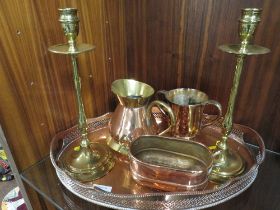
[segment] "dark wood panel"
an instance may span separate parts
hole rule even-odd
[[[0,2],[0,26],[2,30],[0,42],[1,59],[0,64],[0,121],[19,169],[23,170],[40,159],[48,153],[50,140],[54,134],[75,124],[77,115],[70,60],[67,56],[54,55],[48,52],[47,47],[66,41],[59,24],[57,8],[64,7],[75,7],[79,8],[80,26],[80,34],[77,41],[96,44],[96,51],[78,57],[82,82],[82,90],[87,116],[94,117],[113,110],[116,104],[116,99],[110,91],[111,82],[119,78],[134,78],[150,84],[157,90],[181,87],[190,87],[199,89],[207,93],[210,97],[219,101],[226,107],[232,81],[235,58],[218,50],[220,44],[238,42],[237,29],[241,7],[263,7],[262,21],[256,35],[255,43],[268,47],[273,51],[267,55],[248,57],[244,69],[237,101],[234,121],[254,128],[262,135],[268,148],[280,152],[280,130],[278,129],[280,121],[280,79],[278,71],[280,67],[280,47],[278,40],[280,15],[279,11],[280,7],[279,0],[207,0],[108,0],[86,1],[65,0],[53,1],[12,0]]]
[[[108,77],[107,85],[107,89],[105,90],[109,95],[108,101],[104,101],[104,103],[109,104],[109,111],[114,111],[117,102],[116,98],[111,91],[111,84],[114,80],[128,77],[127,68],[127,59],[126,36],[126,31],[125,12],[124,14],[125,6],[125,2],[122,0],[105,0],[104,3],[105,11],[104,9],[105,23],[105,29],[106,37],[105,35],[106,51],[107,64],[106,67],[106,73]]]

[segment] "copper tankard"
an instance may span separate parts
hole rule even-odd
[[[141,135],[162,135],[170,131],[175,124],[175,117],[171,108],[168,104],[158,100],[149,103],[150,99],[154,93],[154,89],[150,85],[131,79],[120,79],[113,82],[111,88],[112,92],[117,95],[118,100],[120,102],[113,114],[111,119],[109,123],[109,131],[110,135],[107,140],[107,144],[114,150],[123,154],[127,155],[129,149],[130,143]],[[170,120],[169,127],[162,131],[157,124],[152,113],[152,109],[154,106],[158,106],[162,112],[169,114]]]
[[[190,139],[195,137],[201,129],[213,123],[221,117],[222,113],[222,109],[221,104],[214,100],[209,100],[207,95],[203,92],[195,89],[183,88],[175,89],[168,91],[162,90],[157,92],[157,95],[162,94],[164,95],[166,99],[169,103],[175,115],[176,121],[176,125],[172,127],[171,132],[172,136],[185,138]],[[203,111],[206,105],[211,105],[215,106],[218,110],[218,115],[214,119],[208,120],[206,118],[206,116]],[[207,121],[208,122],[203,123],[203,121]]]

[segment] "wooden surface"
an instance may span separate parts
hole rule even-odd
[[[94,117],[109,111],[113,111],[117,102],[110,90],[111,82],[119,78],[133,78],[151,84],[156,90],[183,87],[197,88],[207,93],[211,99],[220,100],[225,110],[232,81],[235,58],[218,50],[219,44],[238,43],[237,28],[241,7],[263,7],[262,21],[257,31],[255,43],[268,47],[272,52],[267,55],[248,57],[244,68],[237,100],[234,122],[247,125],[258,131],[264,138],[267,148],[280,152],[280,129],[278,129],[280,121],[280,90],[279,63],[280,51],[279,38],[280,4],[279,0],[206,0],[108,0],[82,1],[66,0],[53,1],[11,0],[0,2],[0,25],[1,29],[0,50],[0,121],[19,170],[23,170],[43,157],[49,152],[49,146],[52,136],[57,132],[73,126],[76,122],[77,117],[70,59],[66,56],[50,54],[47,49],[51,45],[62,43],[66,41],[59,23],[57,8],[68,7],[75,7],[79,8],[80,26],[79,42],[91,43],[96,45],[95,51],[79,57],[80,75],[82,79],[83,95],[87,117]]]

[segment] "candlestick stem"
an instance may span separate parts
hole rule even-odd
[[[76,98],[78,106],[78,118],[79,118],[78,122],[78,126],[80,130],[81,136],[81,145],[82,147],[86,147],[89,146],[89,142],[87,136],[88,134],[87,129],[88,131],[87,124],[86,116],[85,114],[84,107],[81,94],[81,80],[78,73],[78,69],[76,55],[71,55],[71,57],[73,68],[73,75],[76,93]]]
[[[223,136],[229,137],[228,136],[232,130],[233,120],[233,116],[235,105],[236,98],[238,91],[239,83],[243,67],[243,66],[245,55],[237,55],[237,60],[236,64],[234,77],[233,81],[233,85],[231,91],[228,104],[226,113],[222,124],[223,126]]]

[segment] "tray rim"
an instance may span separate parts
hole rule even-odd
[[[59,167],[56,163],[56,161],[52,153],[53,141],[63,135],[73,130],[77,130],[77,125],[72,127],[55,135],[52,140],[51,145],[50,158],[53,165],[60,180],[65,187],[73,193],[79,196],[71,190],[67,188],[69,188],[62,180],[59,174],[62,174],[72,180],[73,183],[80,187],[93,190],[98,193],[100,193],[104,196],[108,196],[117,198],[138,199],[143,199],[156,196],[189,196],[189,195],[193,196],[206,195],[204,194],[214,193],[221,190],[230,185],[242,179],[250,174],[258,173],[258,167],[264,159],[264,153],[260,158],[254,157],[257,163],[249,170],[243,175],[234,178],[225,183],[222,187],[215,190],[210,189],[208,190],[175,192],[155,192],[140,194],[117,194],[104,192],[97,189],[94,186],[92,187],[75,180],[70,177],[61,169]],[[95,118],[88,119],[88,123],[97,122],[99,120],[103,120],[107,118],[110,119],[111,113],[107,113],[103,115]],[[247,126],[236,124],[234,125],[245,127],[243,128],[249,129],[255,133],[259,136],[257,132]],[[255,174],[255,178],[249,184],[246,189],[255,181],[256,176]],[[100,205],[102,205],[102,203],[95,203]],[[259,153],[262,153],[261,148]],[[110,206],[112,207],[116,208],[116,206]],[[234,196],[234,197],[240,194],[240,193]],[[91,200],[89,202],[95,202]],[[98,128],[94,130],[101,129]],[[245,190],[244,188],[242,192]],[[72,140],[75,141],[76,139]]]
[[[246,181],[247,179],[251,179],[246,185],[245,187],[235,193],[234,193],[229,196],[217,201],[200,206],[185,208],[183,209],[195,209],[193,210],[199,209],[203,209],[218,205],[219,204],[223,203],[239,195],[246,190],[252,185],[256,178],[258,173],[258,169],[254,171],[252,172],[254,172],[252,177],[247,177]],[[118,205],[109,204],[104,202],[88,198],[82,195],[81,195],[64,182],[62,177],[61,176],[57,170],[56,172],[58,177],[62,184],[71,192],[77,196],[87,201],[101,206],[106,207],[117,209],[122,209],[126,210],[135,209],[140,209],[138,208],[133,208],[125,207]],[[99,191],[95,190],[97,191],[92,191],[92,193],[96,193],[103,194],[110,197],[113,195],[107,195],[110,193],[106,193],[102,191]],[[158,202],[156,201],[146,201],[147,202]],[[121,198],[124,199],[130,199],[128,198]],[[69,177],[67,178],[71,179],[71,177]],[[238,186],[238,181],[236,183]],[[88,190],[92,190],[94,189],[90,189]],[[161,201],[159,202],[163,202],[165,201]],[[145,201],[144,199],[143,202],[145,202]]]

